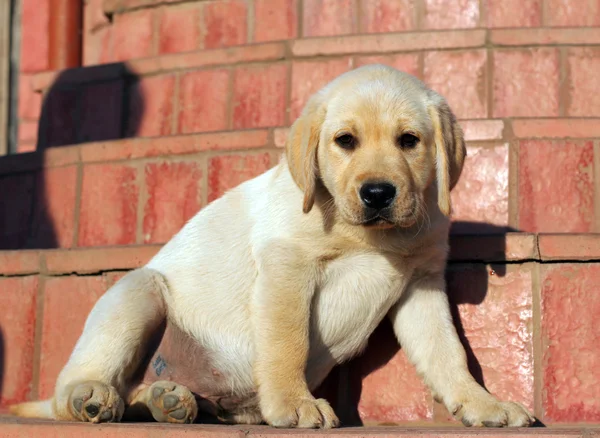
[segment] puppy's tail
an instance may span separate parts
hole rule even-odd
[[[52,406],[53,399],[48,399],[48,400],[28,402],[12,405],[9,408],[10,412],[15,416],[26,418],[54,419],[54,416]]]

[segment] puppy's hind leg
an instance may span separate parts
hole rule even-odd
[[[59,420],[69,420],[93,422],[103,422],[120,421],[124,411],[124,398],[126,394],[128,380],[138,368],[145,352],[145,348],[151,335],[165,318],[166,312],[163,296],[169,291],[164,277],[155,270],[143,268],[128,273],[102,296],[95,305],[87,319],[83,331],[66,365],[61,372],[57,380],[54,397],[51,401],[51,418]],[[49,402],[39,402],[15,406],[10,410],[19,415],[48,417],[48,410],[40,409]],[[37,412],[41,415],[30,415]]]

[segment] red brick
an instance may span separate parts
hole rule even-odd
[[[40,252],[32,250],[22,250],[18,251],[0,251],[0,274],[6,276],[20,274],[30,274],[39,272],[40,268],[40,261],[39,263]]]
[[[83,65],[88,66],[107,63],[113,60],[113,26],[106,26],[83,34]]]
[[[227,155],[217,156],[210,159],[208,165],[208,203],[222,196],[227,191],[234,188],[240,184],[261,174],[272,167],[271,159],[268,153],[261,154]]]
[[[98,29],[110,25],[110,21],[107,16],[104,12],[103,4],[105,0],[88,0],[83,4],[84,10],[84,34]]]
[[[173,53],[196,50],[199,46],[200,38],[200,10],[196,4],[191,5],[173,6],[165,8],[160,12],[159,19],[159,54]]]
[[[600,311],[600,266],[587,264],[551,264],[541,266],[542,294],[542,316],[543,362],[544,366],[543,379],[544,384],[543,395],[544,419],[554,422],[600,422],[600,369],[597,365],[600,361],[600,327],[597,323],[597,318]]]
[[[589,97],[597,95],[600,90],[598,83],[597,76],[593,73],[600,68],[600,49],[584,48],[574,48],[569,50],[568,55],[569,84],[570,92],[570,96],[568,108],[568,114],[572,116],[588,117],[600,115],[600,102],[596,99]]]
[[[453,221],[465,221],[480,222],[500,226],[508,226],[509,198],[508,182],[509,178],[509,148],[507,144],[491,147],[469,147],[467,159],[460,180],[452,193],[453,209]],[[460,231],[469,232],[468,228]]]
[[[360,22],[361,32],[372,33],[395,32],[405,31],[415,29],[416,25],[415,18],[416,9],[414,0],[361,0],[361,9]]]
[[[63,277],[48,278],[45,283],[44,292],[44,309],[40,359],[39,398],[43,399],[52,396],[56,379],[61,370],[66,363],[75,345],[83,330],[84,324],[90,311],[97,300],[107,290],[103,276],[89,276],[85,277],[69,276]]]
[[[289,134],[289,128],[278,128],[274,130],[274,143],[276,147],[285,147],[286,142]]]
[[[487,389],[501,399],[520,402],[532,410],[534,402],[533,372],[532,295],[532,274],[527,265],[493,265],[489,267],[478,265],[456,265],[450,268],[447,276],[449,297],[453,308],[458,305],[459,325],[459,333],[464,332],[468,349],[474,356],[470,357],[470,369],[476,378],[482,377]],[[478,367],[481,371],[481,376],[477,375]]]
[[[481,29],[464,30],[443,32],[409,32],[397,34],[359,35],[336,37],[338,38],[309,38],[296,40],[291,43],[292,54],[296,56],[318,56],[351,54],[349,55],[397,52],[404,51],[412,51],[482,47],[486,40],[486,31]]]
[[[303,35],[307,37],[318,36],[326,36],[350,34],[355,32],[356,13],[354,0],[304,0],[303,7]]]
[[[487,26],[493,28],[524,27],[536,27],[541,25],[542,13],[542,0],[530,0],[526,1],[518,0],[487,0]]]
[[[21,154],[31,152],[33,152],[37,150],[37,143],[32,141],[25,141],[17,143],[16,152],[17,154]]]
[[[31,76],[22,74],[19,77],[18,113],[19,118],[30,119],[39,119],[40,117],[42,105],[42,95],[34,90],[33,87]]]
[[[464,132],[464,137],[466,141],[498,140],[502,139],[504,136],[504,122],[501,120],[465,120],[459,122]]]
[[[520,29],[495,29],[491,31],[489,40],[492,44],[504,46],[554,45],[557,44],[580,45],[585,45],[600,44],[600,28],[566,28],[562,29],[542,28]]]
[[[550,260],[575,260],[579,261],[590,260],[600,260],[600,234],[543,234],[539,236],[539,249],[541,259],[545,261]]]
[[[80,116],[78,142],[100,141],[120,138],[122,135],[122,108],[124,88],[123,80],[115,80],[117,81],[106,82],[89,85],[82,89],[81,104],[78,110]]]
[[[545,25],[553,27],[581,27],[596,26],[600,25],[600,0],[546,0],[546,16]]]
[[[58,146],[70,145],[77,143],[77,123],[79,95],[77,90],[57,88],[49,91],[45,98],[44,105],[45,120],[42,118],[42,124],[40,128],[40,139],[44,148]]]
[[[84,166],[81,200],[78,246],[126,245],[136,243],[136,231],[138,192],[138,187],[136,181],[136,169],[126,165],[97,164]]]
[[[517,117],[558,116],[559,94],[559,66],[558,53],[555,49],[547,48],[536,48],[538,49],[515,50],[498,50],[494,52],[494,108],[493,113],[494,117]]]
[[[229,89],[229,82],[230,74],[229,70],[221,69],[217,70],[204,70],[187,73],[181,76],[179,95],[180,107],[179,111],[178,132],[183,133],[226,130],[228,126],[227,114]]]
[[[127,159],[154,157],[168,155],[184,155],[207,151],[240,150],[254,149],[268,146],[268,130],[251,130],[245,131],[211,133],[163,137],[130,139],[85,145],[80,147],[81,159],[84,162],[109,161]]]
[[[514,135],[519,138],[589,138],[600,137],[600,124],[598,119],[567,119],[530,119],[512,120],[512,126]]]
[[[593,165],[593,142],[547,141],[520,141],[519,151],[519,228],[526,231],[567,233],[572,232],[590,232],[593,224],[593,196],[594,188]]]
[[[0,312],[0,320],[2,356],[3,365],[1,378],[2,392],[0,396],[0,406],[6,406],[16,402],[27,400],[30,393],[33,373],[34,351],[34,339],[36,312],[36,302],[38,279],[35,275],[26,277],[4,278],[0,279],[0,307],[6,311]]]
[[[245,1],[235,0],[225,0],[227,1],[209,2],[204,5],[203,14],[204,19],[203,36],[203,47],[208,49],[246,44],[247,40],[247,6]]]
[[[146,136],[161,136],[171,134],[172,130],[173,104],[175,79],[175,75],[163,75],[159,76],[146,77],[132,85],[129,89],[129,112],[127,130],[127,137]]]
[[[264,67],[260,66],[254,67],[241,67],[235,70],[233,90],[233,129],[266,127],[283,125],[285,121],[286,105],[286,95],[289,67],[284,64],[274,64]]]
[[[332,80],[341,74],[352,69],[352,61],[348,58],[342,58],[328,61],[297,61],[292,64],[292,72],[290,114],[290,122],[293,122],[300,114],[304,106],[312,95]]]
[[[428,29],[441,29],[468,28],[477,27],[480,19],[479,0],[457,0],[450,2],[443,0],[424,0],[425,8],[424,27]]]
[[[34,206],[34,219],[31,234],[32,244],[37,248],[71,247],[73,243],[75,224],[75,209],[77,185],[77,166],[72,166],[55,168],[45,168],[38,176],[38,187],[36,200]]]
[[[419,54],[396,54],[398,55],[365,56],[357,57],[355,60],[355,67],[358,67],[369,64],[384,64],[418,77],[420,76],[419,61]]]
[[[254,42],[259,42],[283,40],[296,38],[298,33],[297,26],[298,21],[297,10],[298,12],[297,0],[254,0]]]
[[[471,235],[450,235],[450,261],[482,261],[486,262],[523,261],[539,259],[537,247],[537,236],[533,234],[514,232],[503,234],[496,233],[492,235],[474,235],[472,230]]]
[[[46,251],[44,255],[46,267],[46,273],[51,274],[65,274],[74,273],[83,274],[98,273],[102,271],[119,270],[127,270],[139,268],[148,262],[160,249],[161,245],[137,245],[135,246],[130,246],[106,248],[79,248],[67,250],[62,249],[60,250]]]
[[[38,135],[38,122],[34,121],[20,120],[18,124],[18,142],[36,142]]]
[[[0,187],[2,187],[0,194],[0,247],[3,249],[19,249],[25,247],[28,238],[30,222],[32,211],[35,183],[34,173],[20,173],[22,174],[10,175],[0,178]]]
[[[115,61],[125,61],[130,59],[146,57],[153,54],[153,21],[154,9],[143,9],[145,10],[136,11],[123,14],[117,14],[114,16],[113,33],[113,53]]]
[[[144,209],[143,231],[145,243],[167,242],[200,208],[200,198],[199,187],[202,175],[197,162],[181,162],[177,163],[150,163],[145,166],[145,178],[148,196]]]
[[[173,54],[166,56],[155,57],[131,61],[128,65],[132,71],[138,74],[150,74],[170,70],[189,69],[226,64],[245,63],[251,62],[280,60],[285,58],[286,47],[284,43],[269,43],[245,46],[186,53]]]
[[[21,8],[21,26],[20,33],[21,37],[20,48],[20,70],[27,73],[41,71],[49,69],[49,38],[48,38],[50,18],[50,4],[49,0],[23,0]]]
[[[358,411],[362,421],[366,423],[397,422],[432,419],[433,415],[431,395],[416,372],[415,368],[408,360],[403,351],[399,351],[399,345],[389,323],[385,322],[372,335],[365,353],[359,358],[350,363],[350,388],[358,388],[360,392],[352,397],[360,396],[358,404]]]
[[[487,114],[487,94],[486,90],[487,76],[486,68],[487,58],[485,49],[465,52],[461,51],[457,52],[446,51],[442,52],[428,52],[424,59],[424,81],[435,90],[444,96],[455,113],[460,118],[485,118]]]

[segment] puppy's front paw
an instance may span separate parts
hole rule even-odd
[[[339,421],[329,403],[323,399],[311,398],[299,398],[291,400],[269,403],[269,406],[263,408],[263,417],[268,424],[274,427],[283,428],[322,428],[327,429],[339,426]]]
[[[528,427],[532,425],[536,419],[528,412],[526,408],[519,404],[514,402],[500,402],[491,397],[485,399],[481,398],[470,399],[455,408],[454,416],[466,426],[501,427]]]

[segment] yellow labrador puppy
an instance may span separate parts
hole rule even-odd
[[[159,421],[182,423],[194,421],[200,407],[234,423],[266,423],[276,427],[331,428],[340,424],[329,403],[310,394],[335,366],[360,353],[374,329],[386,317],[390,318],[401,346],[438,399],[467,426],[529,426],[533,417],[517,403],[499,401],[477,384],[467,369],[466,356],[452,321],[443,278],[447,256],[451,189],[457,183],[465,156],[464,136],[445,100],[414,77],[385,66],[368,66],[343,74],[312,97],[290,131],[285,159],[276,167],[234,189],[199,212],[147,265],[126,275],[97,302],[69,360],[59,376],[53,399],[14,406],[16,415],[93,422],[119,421],[124,415],[139,419],[145,414]]]

